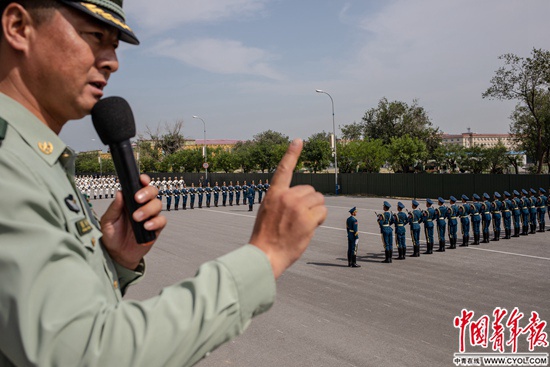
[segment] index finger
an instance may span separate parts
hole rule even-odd
[[[289,188],[292,179],[292,175],[303,147],[303,141],[300,139],[294,139],[291,143],[285,154],[279,163],[277,167],[276,171],[271,180],[271,186],[279,186]]]

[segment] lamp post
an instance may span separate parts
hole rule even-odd
[[[205,121],[200,117],[195,115],[191,116],[195,119],[199,119],[202,121],[204,129],[203,131],[204,133],[203,144],[204,142],[203,152],[205,167],[205,179],[207,182],[208,178],[208,167],[206,166],[207,160],[206,141],[206,126]]]
[[[335,125],[334,102],[332,96],[328,93],[322,90],[318,89],[315,91],[318,93],[322,93],[328,95],[331,100],[332,108],[333,131],[333,141],[334,139],[333,146],[334,159],[335,175],[335,192],[337,196],[338,194],[339,189],[338,182],[338,176],[337,155],[337,143]]]

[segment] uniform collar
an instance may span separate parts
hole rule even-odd
[[[72,151],[68,149],[65,143],[47,126],[34,115],[19,103],[11,98],[0,92],[0,117],[4,119],[13,129],[17,131],[26,142],[36,153],[39,156],[51,166],[54,165],[63,153],[72,155]]]

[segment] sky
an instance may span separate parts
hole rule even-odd
[[[415,99],[427,112],[433,125],[445,133],[460,134],[470,128],[477,133],[508,133],[510,121],[509,117],[517,102],[483,99],[482,94],[490,85],[491,78],[503,63],[498,57],[509,52],[527,58],[534,48],[550,49],[550,0],[191,0],[125,0],[124,7],[128,23],[142,42],[138,47],[121,43],[118,52],[120,68],[109,80],[104,96],[122,96],[132,106],[138,135],[147,136],[147,131],[166,133],[166,127],[183,120],[182,134],[189,139],[202,139],[205,125],[207,139],[228,139],[247,140],[266,130],[277,131],[291,138],[305,139],[320,131],[333,132],[331,96],[333,101],[336,135],[341,136],[340,126],[360,122],[366,111],[375,107],[382,98],[412,104]],[[60,133],[63,140],[77,152],[104,148],[94,130],[90,117],[69,122]],[[318,88],[330,94],[315,93]]]

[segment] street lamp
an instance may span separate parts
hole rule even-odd
[[[206,140],[206,127],[205,122],[201,117],[193,115],[192,117],[195,119],[199,119],[202,121],[204,129],[204,133],[203,144],[204,142],[203,152],[205,167],[205,179],[207,182],[208,178],[208,168],[206,164],[207,162]]]
[[[338,182],[338,176],[337,155],[337,143],[335,126],[334,107],[334,102],[332,96],[328,93],[322,90],[318,89],[315,91],[318,93],[322,93],[328,95],[331,100],[332,108],[333,130],[333,148],[334,156],[335,178],[335,190],[337,196],[338,194],[339,189]]]

